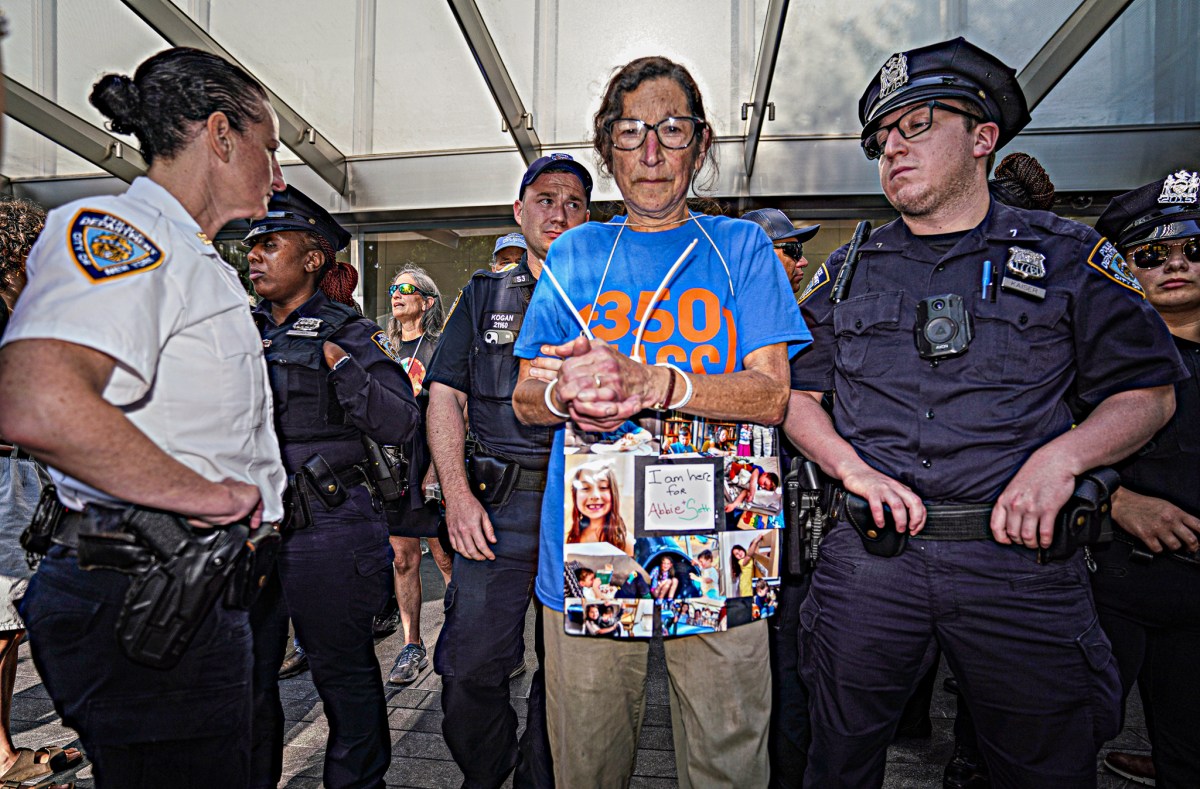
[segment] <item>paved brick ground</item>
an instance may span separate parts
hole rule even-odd
[[[450,789],[461,785],[462,777],[441,738],[440,679],[429,669],[410,686],[388,690],[389,718],[393,742],[393,761],[387,776],[387,786]],[[321,766],[327,729],[320,702],[307,672],[281,683],[287,722],[283,786],[289,789],[315,789],[320,786]],[[942,767],[952,751],[954,706],[953,697],[941,690],[940,680],[932,708],[933,734],[930,740],[899,742],[889,750],[886,787],[940,787]],[[635,773],[633,789],[665,789],[676,786],[665,673],[660,650],[651,650],[647,716],[641,735]],[[74,732],[61,724],[37,676],[27,646],[22,646],[12,716],[14,739],[19,746],[78,745]],[[428,556],[421,567],[425,586],[422,631],[424,640],[431,649],[441,624],[442,581]],[[1135,695],[1131,702],[1125,731],[1108,747],[1145,754],[1149,749],[1143,716]],[[513,704],[523,722],[532,671],[511,681]],[[386,674],[401,646],[399,636],[393,636],[376,644],[382,671]],[[1136,786],[1100,770],[1100,789]],[[533,666],[533,615],[526,621],[527,665]],[[90,767],[86,766],[75,775],[79,789],[93,789]]]

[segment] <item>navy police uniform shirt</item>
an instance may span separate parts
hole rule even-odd
[[[1175,336],[1174,341],[1190,374],[1188,378],[1175,384],[1176,410],[1174,416],[1140,451],[1117,466],[1122,478],[1122,485],[1136,492],[1168,501],[1193,516],[1200,516],[1200,344]]]
[[[263,300],[253,311],[259,325],[276,405],[276,421],[286,469],[291,473],[318,452],[337,470],[364,459],[360,433],[365,433],[382,445],[402,445],[412,437],[421,419],[408,377],[396,359],[385,332],[347,306],[331,301],[324,292],[318,291],[279,325],[272,318],[270,302]],[[339,345],[351,358],[333,371],[324,362],[323,345],[326,340]]]
[[[993,201],[986,218],[940,258],[899,219],[880,228],[865,243],[846,298],[836,306],[828,298],[848,248],[835,251],[801,296],[801,309],[815,339],[809,349],[792,360],[791,388],[803,391],[834,391],[834,427],[870,466],[909,486],[929,503],[987,503],[995,500],[1031,453],[1073,425],[1072,402],[1089,408],[1120,391],[1171,384],[1185,376],[1170,336],[1115,248],[1090,228],[1046,212],[1019,209]],[[974,338],[964,355],[932,361],[920,358],[914,336],[918,302],[928,296],[958,293],[973,316]],[[982,297],[982,269],[995,263],[995,300]]]
[[[513,356],[513,350],[536,281],[528,267],[525,256],[516,267],[504,272],[477,271],[462,291],[452,308],[427,376],[427,381],[440,383],[467,394],[471,431],[487,453],[515,460],[527,467],[544,467],[551,447],[552,432],[549,428],[525,426],[516,419],[511,403],[519,371],[519,359]]]

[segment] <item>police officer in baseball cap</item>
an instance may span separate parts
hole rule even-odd
[[[1094,552],[1098,569],[1092,576],[1093,591],[1102,625],[1111,641],[1120,670],[1123,698],[1127,698],[1135,679],[1139,679],[1152,748],[1152,758],[1118,752],[1106,754],[1104,766],[1139,783],[1157,780],[1159,786],[1200,786],[1200,689],[1195,680],[1194,656],[1200,653],[1200,539],[1200,364],[1200,173],[1184,168],[1114,198],[1097,222],[1097,229],[1116,243],[1150,303],[1163,318],[1191,376],[1175,385],[1176,411],[1171,421],[1140,451],[1119,466],[1123,486],[1113,498],[1114,542]]]
[[[801,310],[814,338],[811,348],[793,358],[787,434],[802,452],[845,486],[843,517],[825,535],[801,617],[801,671],[810,695],[813,737],[804,784],[810,788],[880,786],[888,745],[909,697],[941,646],[972,711],[992,782],[997,787],[1095,786],[1098,748],[1119,731],[1119,682],[1109,643],[1098,625],[1082,551],[1064,560],[1039,563],[1037,550],[1049,547],[1058,513],[1075,489],[1075,475],[1121,459],[1163,427],[1173,408],[1172,384],[1186,375],[1165,329],[1125,269],[1114,247],[1091,228],[1042,211],[1007,205],[991,197],[986,176],[991,156],[1025,126],[1030,115],[1012,69],[962,38],[889,56],[859,101],[864,153],[878,162],[881,189],[900,217],[872,232],[855,265],[846,263],[848,248],[837,249],[827,262],[831,279],[802,297]],[[936,345],[933,328],[949,328],[959,342]],[[833,389],[833,416],[821,409],[821,397]],[[1077,419],[1071,406],[1081,399],[1089,416]]]
[[[524,255],[527,249],[526,241],[521,233],[509,233],[498,238],[495,244],[491,262],[491,269],[493,273],[506,271],[516,266]]]
[[[785,213],[775,208],[763,208],[747,212],[740,218],[754,222],[763,228],[772,242],[775,253],[787,272],[793,291],[798,290],[808,261],[803,254],[803,243],[814,237],[820,229],[819,224],[796,228]]]

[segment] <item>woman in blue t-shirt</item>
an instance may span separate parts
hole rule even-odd
[[[627,213],[608,223],[587,223],[556,239],[528,310],[514,353],[523,360],[513,403],[517,416],[527,424],[560,426],[568,420],[575,431],[606,432],[647,409],[672,410],[722,423],[780,424],[789,398],[788,356],[810,341],[787,280],[765,233],[754,223],[689,212],[686,198],[698,178],[711,185],[717,172],[700,89],[684,67],[659,56],[629,62],[611,78],[593,122],[594,148],[621,193]],[[567,472],[563,428],[555,434],[542,513],[537,595],[545,605],[547,718],[557,783],[562,786],[626,786],[632,770],[642,709],[648,645],[644,639],[581,639],[564,633],[564,480]],[[766,623],[758,620],[727,631],[668,638],[664,643],[676,718],[677,764],[682,784],[767,786],[766,734],[771,703],[769,671],[768,652]],[[605,748],[578,748],[579,742],[604,742]]]

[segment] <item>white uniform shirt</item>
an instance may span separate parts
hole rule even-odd
[[[102,396],[169,455],[212,482],[228,477],[255,485],[262,493],[265,521],[279,521],[283,514],[281,498],[286,481],[274,429],[272,403],[259,334],[250,315],[248,299],[234,269],[224,262],[190,215],[168,191],[142,176],[121,196],[88,198],[52,211],[27,263],[28,282],[4,336],[4,344],[27,339],[55,339],[84,346],[107,354],[117,363]],[[89,502],[113,502],[111,497],[51,468],[63,504],[76,510]]]

